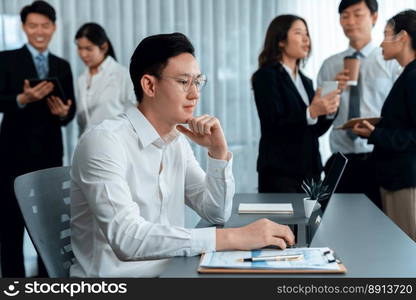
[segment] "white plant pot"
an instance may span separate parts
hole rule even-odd
[[[320,205],[318,201],[316,200],[312,200],[308,197],[304,198],[303,201],[304,203],[305,217],[308,218],[311,216],[312,212],[319,209],[320,207]]]

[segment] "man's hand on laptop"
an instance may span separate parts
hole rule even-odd
[[[233,228],[217,229],[216,234],[216,251],[227,250],[249,250],[262,248],[268,246],[276,246],[284,250],[288,246],[294,245],[295,239],[294,235],[288,226],[279,224],[264,218],[263,218],[245,226],[237,228]]]

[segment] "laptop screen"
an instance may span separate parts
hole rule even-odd
[[[348,159],[341,153],[339,152],[335,154],[335,157],[331,165],[328,173],[325,177],[323,181],[323,185],[328,187],[328,193],[329,193],[328,197],[324,200],[320,202],[323,211],[324,211],[330,199],[335,191],[344,171],[345,168],[348,161]]]
[[[320,202],[322,208],[313,212],[310,217],[307,227],[307,240],[308,246],[313,238],[321,222],[321,220],[328,204],[341,178],[348,160],[342,153],[336,153],[333,161],[331,165],[328,173],[325,177],[323,183],[324,186],[327,185],[329,194],[327,198]]]

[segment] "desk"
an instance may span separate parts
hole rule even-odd
[[[347,274],[315,275],[306,275],[308,277],[416,277],[416,244],[387,217],[368,199],[362,194],[334,194],[327,208],[320,226],[312,242],[312,247],[320,247],[327,246],[335,250],[348,270]],[[232,215],[224,227],[233,227],[245,225],[261,217],[265,217],[280,223],[298,223],[307,221],[304,215],[302,200],[305,195],[297,194],[235,194]],[[200,257],[176,257],[172,259],[164,273],[160,277],[202,278],[213,277],[305,277],[305,275],[270,274],[198,274],[197,269]],[[279,202],[292,202],[295,212],[293,216],[264,215],[238,215],[238,205],[243,202],[258,203]],[[201,221],[197,227],[211,226],[207,222]]]

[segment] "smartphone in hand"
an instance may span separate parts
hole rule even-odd
[[[338,89],[338,81],[324,81],[322,85],[321,97],[322,96],[324,96],[332,92],[337,89]],[[337,113],[333,113],[326,116],[327,119],[334,119],[336,114]]]

